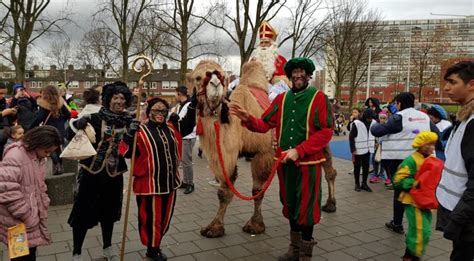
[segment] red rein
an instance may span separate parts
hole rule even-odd
[[[216,136],[216,143],[219,160],[223,175],[230,190],[239,198],[243,200],[254,200],[254,199],[262,196],[266,191],[269,187],[277,170],[277,169],[285,155],[286,154],[282,154],[274,164],[271,170],[270,176],[264,184],[261,190],[255,195],[251,196],[247,196],[243,195],[238,191],[236,189],[234,185],[231,181],[229,176],[228,176],[224,166],[224,162],[220,142],[220,125],[218,121],[214,121],[214,125]]]

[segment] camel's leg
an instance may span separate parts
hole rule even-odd
[[[335,185],[335,181],[337,174],[337,172],[333,166],[332,159],[332,155],[328,144],[323,150],[324,155],[326,159],[326,161],[322,163],[322,166],[324,170],[325,174],[325,178],[328,184],[328,197],[326,203],[322,208],[322,210],[326,212],[331,213],[336,211]]]
[[[221,180],[221,188],[219,188],[217,192],[219,203],[219,208],[215,217],[210,224],[206,227],[201,229],[201,235],[210,238],[220,237],[223,236],[225,231],[224,226],[224,219],[226,211],[228,206],[232,200],[233,194],[228,187],[225,182],[226,181]],[[231,177],[231,182],[234,183],[237,177],[237,167],[235,167]]]
[[[258,194],[261,190],[263,185],[267,179],[270,174],[271,169],[273,160],[272,159],[272,152],[268,153],[262,153],[255,155],[253,159],[251,164],[253,183],[252,194],[254,195]],[[261,206],[263,200],[264,194],[254,199],[254,212],[252,216],[246,223],[242,229],[246,232],[250,234],[259,234],[265,232],[265,225],[263,221]]]

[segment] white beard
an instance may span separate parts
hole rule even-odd
[[[273,44],[269,47],[264,47],[258,46],[254,51],[252,58],[254,58],[258,61],[262,63],[265,71],[267,80],[271,80],[275,71],[275,67],[274,63],[278,56],[278,50],[277,45]]]

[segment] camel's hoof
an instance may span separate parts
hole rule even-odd
[[[336,204],[333,202],[328,201],[326,204],[327,205],[322,206],[322,211],[329,213],[333,213],[336,212]]]
[[[211,225],[206,226],[208,227],[202,228],[200,232],[202,236],[209,238],[213,238],[220,237],[224,235],[225,230],[223,226]]]
[[[264,225],[263,221],[259,222],[254,222],[256,221],[249,220],[242,229],[245,232],[251,234],[260,234],[264,232],[265,230],[265,223]]]

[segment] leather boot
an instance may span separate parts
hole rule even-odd
[[[278,261],[294,261],[299,260],[301,240],[301,233],[297,232],[290,231],[290,239],[291,241],[289,247],[288,252],[278,257]]]
[[[300,253],[299,257],[299,261],[311,261],[312,256],[313,248],[317,243],[316,243],[313,238],[311,241],[307,241],[303,240],[301,242]]]

